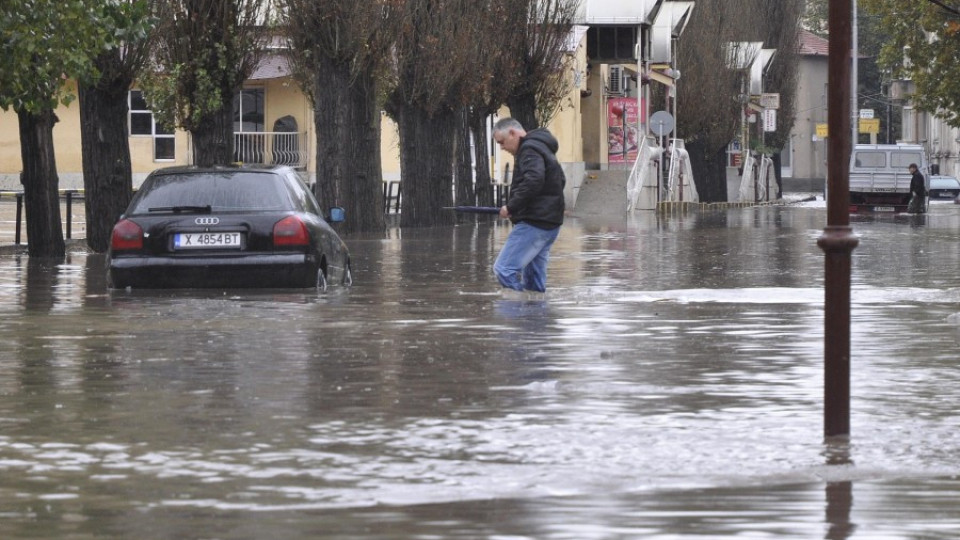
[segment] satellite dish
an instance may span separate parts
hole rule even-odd
[[[650,130],[659,137],[662,137],[672,132],[675,126],[675,121],[672,115],[665,111],[658,111],[652,114],[649,121]]]

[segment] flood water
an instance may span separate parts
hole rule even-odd
[[[386,237],[344,237],[353,255],[355,285],[328,291],[107,291],[102,256],[72,253],[58,266],[16,255],[0,256],[0,535],[4,538],[494,538],[498,539],[731,538],[927,539],[960,537],[960,365],[960,205],[937,204],[928,215],[854,218],[861,245],[853,253],[851,436],[848,443],[822,439],[824,257],[816,242],[826,224],[826,208],[813,204],[660,216],[642,212],[625,219],[569,218],[552,253],[547,296],[529,301],[501,300],[490,268],[510,226],[486,217],[454,228],[390,231]]]

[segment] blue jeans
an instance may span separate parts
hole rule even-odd
[[[494,272],[502,286],[519,291],[528,290],[540,292],[545,291],[549,252],[559,233],[560,226],[548,231],[522,222],[515,224],[499,254],[494,265]]]

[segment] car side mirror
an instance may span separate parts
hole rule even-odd
[[[331,207],[329,210],[329,222],[334,223],[339,223],[345,221],[345,212],[344,208],[340,207]]]

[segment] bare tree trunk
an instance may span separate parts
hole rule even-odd
[[[471,147],[471,134],[469,122],[470,116],[469,107],[461,107],[456,113],[455,165],[456,193],[455,201],[457,205],[476,205],[476,199],[473,182],[473,167]]]
[[[742,45],[723,45],[732,42],[740,43],[757,26],[749,16],[757,11],[751,3],[749,11],[743,7],[744,2],[730,2],[723,0],[698,0],[685,34],[699,37],[678,42],[675,64],[685,75],[677,82],[676,99],[679,104],[676,133],[678,137],[685,140],[700,197],[703,202],[722,202],[727,200],[725,170],[726,161],[724,150],[729,143],[739,137],[739,121],[742,104],[738,98],[742,92],[743,71],[734,68],[729,59],[734,52],[742,50]]]
[[[522,93],[508,98],[507,103],[511,116],[519,121],[526,131],[529,131],[541,127],[537,119],[537,103],[535,95],[527,93]]]
[[[113,226],[129,204],[132,194],[132,170],[128,139],[127,113],[128,109],[126,97],[130,82],[128,78],[122,77],[90,87],[82,85],[78,88],[80,110],[83,172],[85,195],[84,199],[86,214],[86,234],[88,246],[96,252],[108,251]]]
[[[371,68],[366,75],[359,76],[350,88],[347,110],[351,113],[350,120],[346,126],[348,132],[341,139],[341,144],[345,146],[347,151],[345,157],[347,174],[343,178],[345,185],[341,192],[345,197],[342,205],[348,210],[345,231],[379,232],[386,229],[382,195],[383,185],[380,145],[381,133],[381,109],[378,104],[376,79]]]
[[[341,204],[340,188],[347,164],[344,158],[346,141],[342,138],[347,135],[349,110],[346,104],[349,99],[349,72],[347,68],[339,67],[325,57],[319,57],[313,70],[314,122],[317,136],[316,161],[316,177],[315,194],[320,205],[324,209]]]
[[[219,111],[208,116],[206,122],[202,122],[191,131],[192,139],[194,162],[198,167],[208,167],[216,165],[228,165],[235,161],[234,154],[233,105],[228,98]],[[233,92],[225,95],[233,96]]]
[[[701,202],[727,202],[726,163],[726,153],[725,148],[715,149],[704,148],[703,143],[696,141],[686,145],[689,155],[695,183]]]
[[[447,206],[452,206],[452,170],[456,117],[451,110],[441,110],[431,116],[415,105],[399,104],[394,108],[400,134],[401,166],[402,181],[401,186],[402,198],[401,227],[425,227],[451,225],[455,223],[454,212],[441,210]]]
[[[345,232],[381,231],[385,229],[382,194],[382,176],[380,150],[381,120],[380,109],[377,105],[375,78],[371,72],[351,79],[348,66],[320,55],[314,70],[314,120],[317,137],[317,175],[316,194],[323,210],[333,206],[343,206],[346,211],[346,221],[343,226]]]
[[[776,199],[782,199],[783,195],[782,168],[782,152],[778,151],[771,156],[773,163],[777,188]]]
[[[474,145],[474,155],[476,175],[475,186],[477,204],[483,206],[492,206],[494,202],[494,191],[490,172],[489,153],[486,125],[486,115],[473,112],[470,117],[470,128],[473,135]]]
[[[53,138],[53,128],[58,119],[52,110],[46,110],[35,114],[17,110],[23,168],[21,179],[24,189],[24,194],[29,256],[62,258],[65,254],[65,244],[62,227],[58,187],[59,183],[56,167]]]

